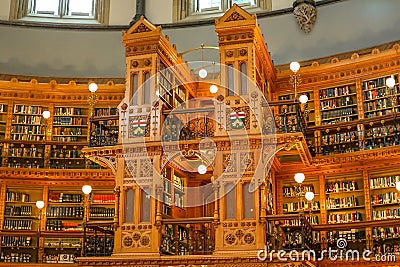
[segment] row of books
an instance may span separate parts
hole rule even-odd
[[[314,201],[311,203],[307,201],[308,202],[301,201],[303,202],[299,202],[285,203],[283,205],[283,212],[297,212],[303,210],[307,211],[310,210],[319,210],[320,208],[320,202],[318,201]]]
[[[64,116],[73,115],[77,116],[78,115],[82,115],[82,110],[81,108],[67,107],[55,107],[54,110],[54,115],[57,116]]]
[[[388,115],[393,113],[391,108],[386,108],[388,109],[383,110],[365,111],[364,113],[364,117],[367,118],[375,118],[373,117]],[[400,112],[400,107],[396,107],[395,110],[395,112]]]
[[[34,162],[27,161],[23,158],[20,158],[21,161],[24,161],[22,162],[13,161],[15,162],[9,162],[6,166],[10,168],[43,168],[43,161],[32,161]]]
[[[83,137],[75,136],[53,136],[53,141],[62,142],[77,142],[81,141],[79,139]]]
[[[4,216],[31,216],[32,214],[32,206],[5,206]]]
[[[88,122],[86,118],[74,117],[54,117],[53,124],[55,126],[87,126],[87,122]]]
[[[365,129],[365,138],[376,137],[385,137],[389,135],[397,133],[397,131],[393,125],[383,126],[385,125],[377,127]]]
[[[49,195],[49,202],[68,203],[81,203],[83,199],[83,198],[82,194],[68,194],[60,192],[50,192]]]
[[[8,156],[11,157],[25,157],[23,158],[32,157],[42,157],[43,153],[43,148],[30,147],[26,148],[27,147],[21,148],[10,147],[8,151]]]
[[[46,225],[46,230],[49,231],[59,231],[76,232],[83,231],[83,227],[79,224],[75,222],[64,222],[61,220],[54,220],[50,219],[52,220],[47,220]]]
[[[32,262],[32,254],[30,253],[14,252],[10,251],[4,252],[6,251],[2,251],[0,255],[0,262],[11,263],[28,263]]]
[[[43,107],[39,106],[31,106],[16,104],[14,107],[13,111],[14,113],[29,114],[36,114],[41,116],[43,111]]]
[[[108,136],[101,135],[97,135],[95,136],[91,136],[90,139],[90,146],[110,146],[114,145],[118,143],[118,135],[106,135]]]
[[[359,190],[358,183],[358,182],[353,180],[351,181],[346,181],[340,180],[342,181],[329,182],[325,183],[325,189],[326,193],[330,193],[349,192],[357,190]]]
[[[363,220],[362,218],[362,214],[359,212],[351,212],[353,213],[339,214],[329,214],[328,217],[328,223],[331,224],[340,223],[344,223],[359,222]]]
[[[358,141],[358,133],[355,131],[351,131],[353,132],[348,132],[338,133],[334,134],[324,135],[321,137],[321,141],[322,145],[331,145],[343,143],[347,143],[354,142]]]
[[[350,107],[346,107],[348,108],[334,109],[336,110],[323,111],[321,112],[321,116],[322,120],[328,120],[337,119],[341,122],[345,122],[352,121],[354,116],[356,120],[357,111],[354,108]]]
[[[350,87],[351,86],[342,86],[344,87],[339,87],[323,89],[319,92],[320,99],[324,99],[327,98],[345,96],[356,92],[354,91],[353,93]]]
[[[320,101],[320,107],[321,111],[327,110],[340,108],[343,110],[344,107],[352,106],[354,102],[352,98],[348,96],[346,97],[336,99],[332,99]],[[339,114],[336,116],[340,116],[340,112]]]
[[[48,207],[46,213],[47,217],[55,217],[74,218],[83,218],[84,212],[84,207],[80,206],[76,207],[50,207],[52,206]]]
[[[107,116],[111,116],[118,115],[118,109],[116,108],[96,108],[95,111],[95,116],[98,117]]]
[[[24,134],[12,134],[11,136],[13,141],[40,141],[45,138],[44,137],[43,135]]]
[[[382,109],[387,109],[392,108],[392,103],[390,98],[386,98],[384,99],[380,99],[373,101],[364,103],[364,111],[366,112],[370,111],[374,111]],[[395,99],[395,106],[397,106],[396,102],[398,102],[397,97]],[[382,114],[385,115],[387,114]]]
[[[327,232],[327,239],[331,241],[334,241],[342,238],[348,240],[354,240],[365,239],[366,237],[366,235],[365,230],[351,229],[352,230],[340,231],[331,231]]]
[[[372,230],[372,237],[375,239],[380,239],[395,238],[400,237],[400,226],[393,226],[391,227],[374,227]]]
[[[4,104],[0,104],[0,113],[7,113],[8,109],[8,106]]]
[[[43,128],[39,125],[13,125],[11,128],[11,133],[14,134],[24,134],[35,135],[39,135],[43,134],[42,130]]]
[[[400,192],[387,192],[385,193],[379,194],[375,194],[370,196],[372,206],[373,205],[392,204],[400,202],[399,201],[400,195]]]
[[[22,236],[3,236],[1,240],[1,244],[2,246],[13,247],[28,247],[32,245],[32,237]]]
[[[324,156],[333,155],[335,154],[348,153],[359,151],[360,151],[360,147],[357,145],[359,144],[353,145],[353,143],[349,143],[349,144],[338,145],[330,146],[322,146],[321,150],[321,154]]]
[[[297,190],[295,187],[289,187],[285,186],[281,189],[283,189],[283,196],[286,197],[293,197],[297,196],[298,191]],[[314,187],[311,183],[310,185],[302,185],[301,188],[302,192],[316,192],[314,191]]]
[[[326,201],[327,209],[337,209],[341,208],[358,207],[360,204],[360,202],[356,196],[350,196],[352,197],[334,198],[327,198]]]
[[[283,226],[296,226],[296,227],[300,226],[304,226],[304,222],[302,220],[298,219],[290,219],[288,220],[284,220],[284,222]],[[319,224],[319,216],[317,215],[313,215],[315,216],[307,216],[306,218],[309,223],[314,225]]]
[[[400,209],[391,209],[387,208],[383,210],[373,210],[372,212],[372,216],[373,220],[380,220],[391,219],[395,219],[400,218]]]
[[[113,218],[115,213],[115,209],[114,208],[98,207],[91,207],[90,210],[90,218]]]
[[[30,200],[30,195],[26,193],[21,192],[7,191],[6,194],[6,202],[29,202]]]
[[[362,90],[374,89],[374,88],[386,86],[386,78],[382,77],[380,78],[376,78],[378,79],[368,81],[364,81],[362,84]],[[395,75],[394,79],[395,78],[397,84],[397,78]]]
[[[370,188],[373,189],[389,188],[393,187],[393,189],[396,185],[396,182],[400,182],[400,176],[398,175],[394,176],[390,176],[382,177],[371,178],[370,181]]]
[[[92,203],[102,203],[106,204],[110,203],[111,204],[115,203],[115,195],[113,194],[97,194],[97,193],[92,196]]]
[[[84,131],[83,130],[82,128],[76,127],[55,127],[57,128],[53,128],[53,135],[68,135],[66,136],[73,135],[82,135]]]
[[[3,229],[6,230],[32,230],[32,220],[27,220],[9,219],[5,219]]]
[[[77,149],[68,149],[60,148],[56,148],[51,150],[51,158],[81,158],[81,151]]]
[[[42,262],[48,264],[54,263],[56,264],[69,263],[67,264],[75,263],[76,261],[76,257],[80,255],[68,253],[63,252],[65,253],[50,254],[44,253],[43,256]]]
[[[27,124],[36,125],[40,125],[42,116],[36,116],[18,115],[13,115],[12,124]]]
[[[400,254],[400,242],[396,242],[398,243],[392,243],[378,244],[374,244],[373,248],[372,249],[372,253],[375,255],[384,255],[388,258],[386,259],[390,259],[390,257],[394,257],[392,258],[395,259],[395,256]]]

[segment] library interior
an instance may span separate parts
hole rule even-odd
[[[53,19],[43,1],[8,0],[10,8],[9,20],[0,19],[0,33],[14,38],[11,29],[17,34],[40,35],[39,31],[61,38],[58,50],[69,45],[79,47],[70,40],[76,33],[84,43],[86,34],[106,44],[91,44],[92,50],[108,45],[105,38],[114,38],[121,49],[109,52],[112,57],[119,53],[118,60],[110,62],[110,71],[119,59],[121,71],[112,77],[78,69],[55,60],[70,76],[57,75],[57,70],[21,52],[14,52],[34,63],[41,75],[31,75],[28,63],[9,64],[10,74],[0,58],[0,122],[0,266],[136,266],[249,267],[400,266],[400,121],[396,116],[400,109],[400,40],[380,41],[366,48],[359,44],[335,54],[327,52],[287,62],[290,44],[280,50],[275,39],[271,38],[280,57],[277,64],[269,47],[267,22],[286,15],[296,35],[311,39],[330,9],[341,10],[360,0],[332,1],[295,0],[280,8],[277,0],[229,1],[165,1],[171,8],[171,22],[151,23],[149,6],[156,1],[136,1],[136,15],[124,29],[111,23],[106,26],[86,24],[80,28],[70,24],[38,22],[38,18]],[[80,7],[90,9],[86,16],[74,0],[58,0],[57,19],[83,20],[82,16],[93,17],[101,23],[116,21],[110,0],[84,0]],[[203,28],[216,39],[214,46],[203,42],[189,48],[190,43],[203,39]],[[170,40],[180,35],[187,44],[184,51]],[[56,51],[43,45],[42,57]],[[100,8],[109,9],[110,15],[99,12]],[[278,28],[271,36],[279,39]],[[84,54],[78,50],[76,60]],[[30,41],[20,38],[28,46]]]

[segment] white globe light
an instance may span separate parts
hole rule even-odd
[[[207,167],[203,164],[202,164],[198,166],[198,173],[201,174],[205,174],[207,171]]]
[[[296,173],[294,176],[295,181],[300,184],[304,182],[305,178],[305,175],[302,173]]]
[[[40,200],[36,201],[36,206],[38,209],[42,209],[44,206],[44,202],[45,201]]]
[[[396,182],[396,188],[399,192],[400,190],[400,182]]]
[[[51,115],[50,111],[46,110],[44,111],[43,111],[42,115],[44,119],[49,119]]]
[[[308,192],[306,192],[305,195],[306,200],[311,201],[314,199],[314,193],[310,191]]]
[[[217,86],[213,84],[214,85],[211,85],[209,89],[212,94],[214,94],[218,92],[218,87]]]
[[[91,193],[92,191],[92,187],[89,185],[84,185],[82,188],[82,192],[87,195]]]
[[[208,73],[206,69],[201,69],[199,72],[199,77],[204,79],[205,78],[207,77]]]
[[[300,103],[304,104],[307,103],[308,99],[307,95],[304,94],[300,96],[299,99]]]
[[[98,87],[98,85],[94,82],[92,82],[88,85],[90,86],[88,87],[90,92],[93,93],[95,93],[97,91]]]
[[[292,72],[297,73],[299,71],[300,67],[300,66],[299,62],[291,62],[290,64],[290,68]]]
[[[393,88],[395,85],[395,79],[392,77],[388,77],[390,78],[386,79],[386,86],[390,88]]]

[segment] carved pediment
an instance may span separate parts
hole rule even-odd
[[[123,31],[123,38],[126,38],[127,35],[131,35],[147,33],[152,33],[160,34],[161,32],[161,27],[159,26],[157,27],[155,26],[142,16],[139,20],[134,23],[127,31]]]
[[[242,21],[247,20],[253,22],[256,20],[256,15],[252,15],[250,14],[238,5],[234,4],[220,19],[216,19],[216,25],[227,23],[230,23],[236,21]]]

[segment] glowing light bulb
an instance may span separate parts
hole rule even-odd
[[[212,94],[214,94],[218,92],[218,87],[217,86],[213,84],[214,85],[211,85],[209,89]]]
[[[51,115],[50,111],[46,110],[44,111],[43,111],[42,115],[44,119],[49,119]]]
[[[198,166],[198,173],[201,174],[205,174],[207,171],[207,167],[203,164],[202,164]]]
[[[311,201],[314,199],[314,193],[310,191],[308,192],[306,192],[305,195],[306,200]]]
[[[44,206],[44,202],[45,201],[40,200],[36,201],[36,206],[38,209],[42,209]]]
[[[207,77],[208,73],[206,69],[202,68],[203,69],[200,69],[199,73],[199,77],[204,79],[205,78]]]
[[[395,79],[392,77],[388,77],[390,78],[386,79],[386,86],[390,88],[393,88],[395,85]]]
[[[294,176],[295,181],[300,184],[304,182],[305,178],[305,175],[302,173],[296,173]]]
[[[307,95],[304,94],[300,96],[299,99],[300,103],[304,104],[307,103],[308,99]]]
[[[92,187],[89,185],[84,185],[82,188],[82,192],[87,195],[91,193],[92,191]]]
[[[292,72],[297,73],[299,71],[300,67],[300,66],[299,62],[291,62],[290,64],[290,68]]]
[[[92,82],[88,85],[90,86],[88,87],[90,92],[93,93],[95,93],[97,91],[98,87],[98,85],[94,82]]]

